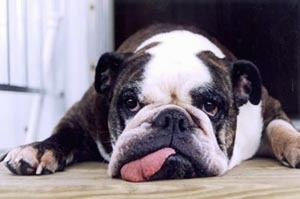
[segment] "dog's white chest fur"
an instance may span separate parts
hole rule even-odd
[[[229,170],[243,161],[250,158],[257,152],[260,143],[263,126],[263,119],[261,113],[261,103],[257,105],[253,105],[249,102],[240,108],[239,114],[237,120],[237,125],[236,136],[233,154],[232,158],[229,165]]]

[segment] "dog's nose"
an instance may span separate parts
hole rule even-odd
[[[186,116],[182,111],[175,109],[168,109],[163,111],[156,117],[156,118],[154,121],[154,125],[162,129],[169,130],[173,132],[184,132],[188,128],[190,127],[190,123]]]

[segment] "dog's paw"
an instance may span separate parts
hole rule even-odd
[[[19,175],[35,175],[48,174],[63,170],[64,166],[65,166],[65,162],[62,157],[60,157],[54,149],[50,149],[53,147],[46,147],[41,143],[32,143],[32,144],[21,146],[14,149],[7,153],[3,161],[5,166],[13,173]]]
[[[300,135],[296,135],[298,136],[294,136],[287,141],[284,146],[279,156],[278,160],[279,159],[283,165],[294,168],[300,168]]]

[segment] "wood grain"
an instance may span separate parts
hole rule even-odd
[[[100,198],[111,199],[130,198],[134,199],[149,198],[220,198],[224,199],[247,198],[300,198],[300,170],[287,168],[280,165],[274,160],[256,159],[248,161],[233,169],[225,175],[221,177],[201,178],[196,179],[160,181],[141,183],[132,183],[116,179],[111,179],[107,174],[107,165],[95,162],[78,164],[68,168],[65,172],[60,172],[53,175],[39,176],[16,176],[11,174],[5,169],[3,165],[0,166],[0,198],[51,198],[55,199],[60,198]]]

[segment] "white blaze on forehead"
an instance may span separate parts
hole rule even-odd
[[[191,31],[181,30],[176,30],[169,32],[165,33],[161,33],[153,36],[142,43],[136,50],[137,51],[146,46],[152,43],[160,43],[168,45],[170,52],[175,52],[173,53],[179,52],[183,52],[197,54],[203,51],[209,51],[213,52],[216,56],[220,58],[224,58],[225,56],[219,48],[213,43],[208,39],[202,35],[190,32]],[[160,45],[160,48],[156,48],[152,48],[147,52],[153,52],[154,49],[156,50],[155,51],[162,49]],[[172,49],[172,47],[181,48],[179,49]]]
[[[187,31],[179,30],[170,32],[158,34],[150,38],[141,44],[137,49],[138,50],[152,43],[159,43],[145,52],[149,53],[152,57],[145,67],[144,77],[145,78],[142,83],[142,94],[147,100],[164,103],[169,103],[175,95],[178,100],[188,103],[190,101],[188,92],[193,88],[201,86],[213,81],[208,68],[197,56],[201,51],[211,51],[218,57],[223,59],[224,55],[218,47],[206,38],[204,36]]]

